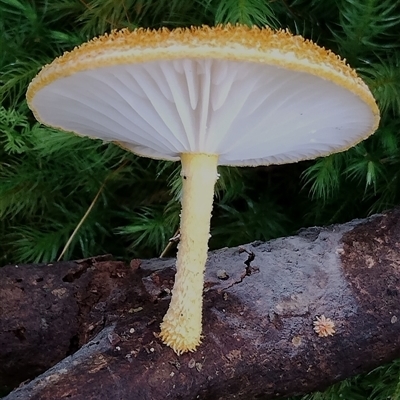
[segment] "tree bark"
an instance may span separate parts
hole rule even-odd
[[[158,340],[159,325],[168,306],[174,275],[174,259],[132,260],[129,265],[106,256],[77,261],[40,265],[10,265],[0,269],[0,385],[12,387],[41,373],[38,377],[14,390],[5,399],[53,400],[58,399],[130,399],[134,400],[195,399],[268,399],[323,389],[334,382],[373,368],[400,356],[400,210],[396,209],[384,214],[329,227],[304,229],[296,236],[273,240],[267,243],[255,242],[240,248],[227,248],[210,253],[206,268],[203,322],[203,343],[196,352],[178,356]],[[313,329],[313,321],[322,314],[335,322],[335,335],[320,338]]]

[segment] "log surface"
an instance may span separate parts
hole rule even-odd
[[[206,268],[203,321],[203,342],[197,352],[178,356],[158,340],[159,325],[168,306],[174,275],[174,259],[132,260],[130,265],[104,257],[45,265],[13,265],[0,268],[0,386],[14,386],[41,373],[37,378],[25,383],[6,396],[6,400],[103,399],[161,400],[170,399],[193,400],[266,399],[323,389],[336,381],[371,369],[400,355],[400,209],[366,219],[329,227],[304,229],[295,236],[278,239],[266,243],[256,242],[243,247],[248,253],[237,248],[223,249],[210,253]],[[328,337],[320,337],[313,331],[313,320],[322,314],[334,320],[336,333]]]

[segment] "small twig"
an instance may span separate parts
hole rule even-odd
[[[119,166],[116,170],[111,172],[105,179],[94,198],[89,207],[81,219],[66,243],[60,255],[56,261],[60,261],[65,253],[69,247],[75,236],[91,211],[96,203],[100,195],[105,187],[107,182],[112,175],[116,173],[123,167],[128,163],[127,159],[124,163]]]
[[[57,260],[58,261],[60,261],[70,245],[76,234],[91,211],[94,206],[104,187],[106,182],[106,179],[101,186],[92,202],[84,215],[78,224],[69,238]]]
[[[160,258],[166,257],[165,256],[173,245],[179,241],[180,237],[180,230],[178,227],[178,229],[175,233],[172,238],[170,238],[168,243],[166,247],[164,249],[159,257]]]

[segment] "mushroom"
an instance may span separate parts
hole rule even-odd
[[[94,39],[63,55],[44,67],[31,83],[27,92],[28,104],[37,119],[44,124],[80,135],[111,141],[140,156],[169,160],[181,160],[183,185],[180,230],[181,236],[177,257],[177,271],[170,305],[161,325],[160,338],[178,354],[196,350],[201,341],[202,321],[202,297],[215,183],[218,177],[217,165],[250,166],[291,163],[323,156],[348,149],[374,132],[379,124],[379,110],[367,86],[347,64],[332,52],[289,32],[263,28],[227,25],[227,26],[150,30],[141,29],[116,31]]]

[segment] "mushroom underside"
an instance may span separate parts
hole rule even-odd
[[[179,160],[180,154],[191,152],[196,153],[219,154],[219,165],[264,165],[294,162],[304,159],[310,159],[350,147],[369,134],[374,118],[369,106],[358,96],[347,89],[331,81],[312,74],[281,67],[256,63],[213,59],[179,59],[109,66],[77,72],[72,75],[55,80],[38,92],[31,102],[39,119],[49,124],[78,134],[115,142],[125,148],[140,155],[160,159]]]

